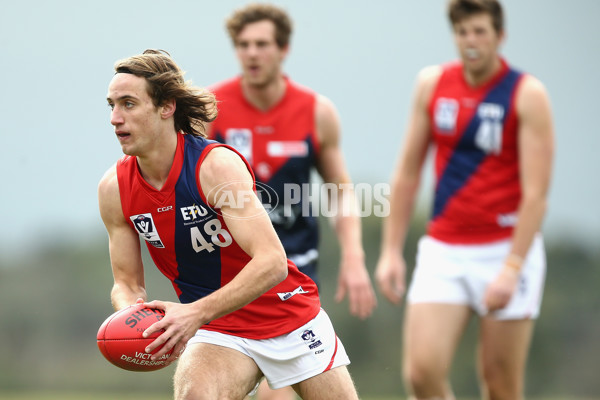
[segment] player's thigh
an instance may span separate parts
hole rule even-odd
[[[404,324],[404,339],[403,348],[405,372],[409,374],[425,370],[431,373],[444,374],[448,371],[456,348],[472,314],[471,310],[467,305],[434,303],[411,303],[407,305]]]
[[[483,317],[480,323],[480,343],[479,352],[481,371],[484,378],[501,379],[505,385],[520,385],[524,373],[534,325],[534,321],[530,319],[512,320],[499,320],[489,317]]]
[[[254,389],[262,376],[261,372],[251,358],[234,349],[206,343],[197,343],[189,346],[179,359],[174,378],[175,400],[190,399],[215,399],[219,398],[242,399]]]
[[[358,396],[354,384],[346,366],[339,366],[298,383],[292,386],[303,400],[358,400]]]

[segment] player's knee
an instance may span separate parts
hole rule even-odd
[[[513,385],[506,385],[502,383],[502,381],[497,380],[495,381],[486,381],[485,388],[487,395],[486,397],[491,400],[509,400],[522,399],[521,394],[519,389]]]
[[[500,365],[496,364],[483,365],[482,376],[485,383],[484,387],[488,393],[488,398],[492,400],[515,399],[521,399],[521,388],[520,379],[512,374]]]
[[[436,384],[438,380],[443,381],[442,379],[437,377],[438,374],[431,368],[419,363],[412,362],[405,364],[403,371],[403,377],[406,384],[416,393],[420,393],[425,391]]]

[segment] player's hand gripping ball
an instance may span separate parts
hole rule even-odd
[[[120,368],[132,371],[153,371],[166,367],[165,362],[170,355],[172,351],[166,354],[159,359],[155,360],[150,360],[151,354],[145,352],[145,348],[164,331],[155,332],[147,338],[142,337],[143,331],[164,317],[164,311],[157,309],[146,308],[140,303],[120,310],[109,316],[100,327],[97,336],[97,343],[101,352],[108,361]]]

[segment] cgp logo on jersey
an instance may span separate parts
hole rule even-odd
[[[156,248],[163,248],[165,247],[156,229],[151,213],[146,213],[133,216],[129,216],[135,228],[141,237]]]

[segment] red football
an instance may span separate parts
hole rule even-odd
[[[170,356],[171,352],[154,361],[150,359],[151,354],[145,352],[145,347],[163,332],[156,332],[147,338],[143,338],[142,333],[150,326],[164,317],[164,311],[145,307],[141,304],[136,304],[113,313],[100,326],[97,336],[97,343],[101,352],[109,362],[123,369],[133,371],[154,371],[165,367],[165,360]]]

